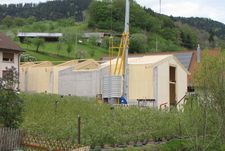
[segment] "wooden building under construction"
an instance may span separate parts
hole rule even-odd
[[[129,68],[129,95],[128,104],[132,105],[136,105],[139,103],[143,103],[143,105],[158,107],[174,105],[181,99],[183,98],[187,91],[187,78],[188,72],[182,64],[172,55],[158,55],[154,56],[147,56],[135,58],[128,58]],[[72,95],[79,96],[94,97],[99,94],[101,94],[103,98],[108,96],[109,91],[105,91],[104,78],[109,75],[109,69],[110,65],[109,60],[96,68],[76,70],[75,68],[67,68],[59,71],[59,95]],[[109,97],[115,98],[122,96],[122,84],[123,79],[120,79],[120,84],[117,84],[115,89],[112,84],[111,91],[116,90],[116,95]],[[111,64],[115,67],[115,60],[112,60]]]

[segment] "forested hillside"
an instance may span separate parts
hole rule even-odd
[[[32,3],[20,4],[0,5],[0,20],[1,20],[7,16],[16,17],[27,18],[31,16],[33,16],[38,19],[41,20],[53,20],[65,18],[73,17],[78,21],[83,21],[83,11],[86,10],[89,5],[91,1],[92,0],[57,0],[53,1],[49,1],[45,3],[34,4]]]
[[[142,52],[151,51],[157,49],[161,51],[174,51],[184,49],[195,49],[198,42],[204,48],[208,48],[219,47],[224,46],[225,34],[225,25],[221,23],[209,19],[199,18],[192,18],[188,19],[182,18],[175,18],[171,16],[162,15],[154,12],[150,9],[141,6],[134,1],[132,1],[131,6],[130,23],[131,33],[132,33],[130,45],[130,52]],[[97,29],[111,30],[113,31],[122,32],[124,24],[124,0],[119,1],[117,0],[113,0],[112,4],[106,0],[104,1],[93,1],[89,7],[89,17],[88,24],[90,28]]]
[[[220,22],[211,20],[212,19],[205,18],[193,17],[189,18],[179,17],[174,17],[174,20],[177,21],[182,21],[180,22],[185,23],[197,28],[200,29],[204,30],[208,32],[213,35],[223,39],[225,39],[225,24],[224,24]]]
[[[161,15],[153,12],[151,9],[147,9],[142,7],[135,2],[131,2],[130,27],[131,31],[130,52],[140,53],[139,52],[155,51],[153,50],[157,49],[163,51],[173,51],[180,50],[184,47],[188,49],[195,49],[198,41],[198,38],[195,33],[191,29],[191,27],[180,27],[176,26],[175,22],[169,17],[165,15]],[[88,13],[89,17],[88,24],[90,28],[97,29],[111,30],[117,32],[121,33],[123,31],[124,21],[124,4],[125,4],[123,0],[119,1],[117,0],[113,0],[112,4],[106,1],[95,1],[90,4]]]

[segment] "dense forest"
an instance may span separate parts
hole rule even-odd
[[[225,24],[222,23],[217,21],[214,21],[208,18],[191,17],[190,18],[178,17],[176,17],[172,18],[176,21],[182,21],[180,22],[188,24],[199,29],[202,29],[214,35],[219,37],[220,38],[225,39]]]
[[[142,7],[134,1],[131,2],[130,27],[131,31],[130,52],[139,53],[158,50],[159,51],[175,51],[184,49],[188,49],[192,50],[195,49],[198,43],[204,48],[210,48],[222,46],[224,45],[225,35],[225,25],[221,23],[209,19],[201,18],[185,18],[168,16],[156,13],[149,8]],[[50,20],[57,21],[61,19],[70,19],[68,23],[72,25],[74,21],[87,24],[88,30],[109,32],[113,34],[121,34],[124,27],[124,22],[125,0],[112,0],[112,2],[108,0],[55,0],[43,3],[35,4],[20,4],[0,5],[0,16],[1,24],[9,28],[12,26],[21,26],[31,24],[36,21],[45,20]]]
[[[33,16],[38,19],[41,20],[53,20],[71,17],[73,17],[78,21],[82,21],[84,20],[83,15],[83,11],[86,10],[89,5],[91,1],[92,0],[57,0],[53,1],[48,1],[44,3],[35,4],[31,3],[22,4],[18,4],[0,5],[0,20],[1,20],[7,16],[17,17],[26,18]]]

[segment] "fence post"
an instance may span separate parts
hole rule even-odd
[[[77,133],[77,140],[78,144],[82,143],[80,141],[80,130],[81,118],[79,114],[78,116],[78,120],[77,118],[78,122]]]

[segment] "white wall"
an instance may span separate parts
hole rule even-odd
[[[165,105],[169,106],[169,66],[168,62],[165,62],[161,64],[158,67],[158,94],[157,98],[158,97],[157,103],[158,102],[157,106],[160,107],[161,104],[168,103]]]
[[[73,68],[69,68],[64,70],[59,71],[59,85],[58,89],[59,94],[64,95],[71,95],[78,96],[95,97],[96,95],[101,93],[101,71],[97,70],[83,71],[73,71]]]
[[[169,103],[170,98],[169,78],[169,67],[172,66],[176,67],[176,97],[178,102],[181,98],[183,98],[187,91],[187,74],[185,70],[173,59],[171,59],[169,60],[164,62],[158,66],[158,105],[156,106],[160,107],[161,104],[167,103],[167,107],[169,107],[170,101]]]
[[[11,64],[11,62],[4,62],[3,59],[3,53],[4,52],[0,51],[0,77],[2,77],[2,71],[5,70],[6,67],[11,68],[13,66],[18,70],[19,56],[19,54],[18,53],[14,53],[14,60]]]

